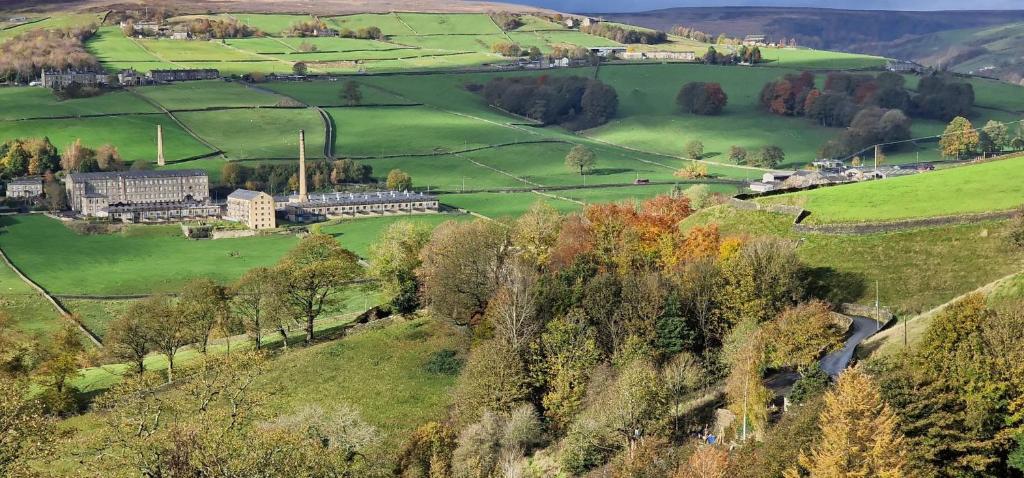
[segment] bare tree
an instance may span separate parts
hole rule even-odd
[[[511,349],[519,350],[524,346],[536,335],[541,327],[537,317],[537,302],[534,289],[538,277],[531,265],[520,261],[511,261],[502,268],[499,278],[499,287],[488,306],[488,314],[498,339],[504,341]]]

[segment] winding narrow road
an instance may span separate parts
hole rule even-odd
[[[858,316],[849,316],[852,319],[851,332],[842,349],[827,355],[820,360],[821,368],[832,377],[837,377],[842,371],[846,369],[853,357],[857,346],[862,342],[877,332],[880,328],[880,324],[876,321],[870,318]]]
[[[872,319],[860,316],[848,316],[852,322],[848,333],[849,335],[841,349],[825,356],[819,362],[821,367],[830,377],[835,378],[847,368],[855,353],[856,349],[859,345],[878,331],[879,323]],[[784,370],[766,378],[765,385],[779,396],[787,396],[793,385],[800,377],[799,373],[794,370]]]

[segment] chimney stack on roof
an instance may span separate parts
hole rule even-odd
[[[306,181],[305,158],[305,141],[304,130],[299,129],[299,202],[308,202],[308,197]]]

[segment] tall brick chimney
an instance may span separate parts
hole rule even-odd
[[[308,196],[306,180],[305,157],[305,141],[304,130],[300,129],[299,134],[299,201],[304,202],[308,201]]]
[[[164,153],[163,138],[163,134],[162,125],[157,124],[157,166],[164,166],[166,165]]]

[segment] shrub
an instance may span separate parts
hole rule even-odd
[[[1008,237],[1012,246],[1019,249],[1024,249],[1024,205],[1018,211],[1011,224],[1011,229]]]
[[[453,376],[458,374],[461,370],[463,366],[463,360],[460,358],[455,350],[447,349],[433,352],[424,367],[427,372],[443,375],[449,375]]]

